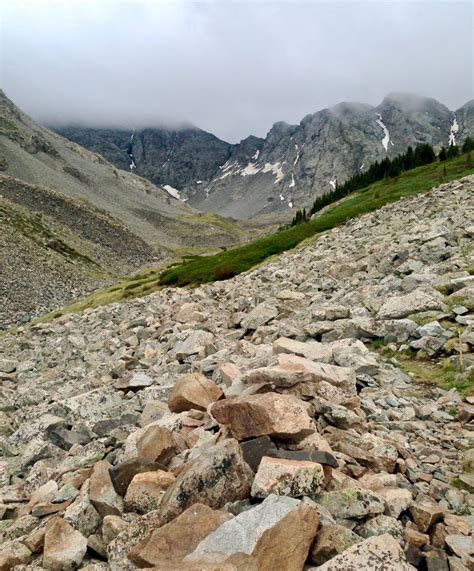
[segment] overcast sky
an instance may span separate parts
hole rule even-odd
[[[263,137],[276,120],[298,123],[304,115],[344,100],[378,104],[389,91],[408,91],[435,97],[453,110],[473,97],[473,3],[452,0],[415,2],[357,1],[242,1],[220,0],[202,2],[145,0],[0,0],[3,4],[1,85],[9,97],[36,119],[45,123],[79,122],[87,125],[132,127],[151,126],[187,121],[234,143],[252,133]]]

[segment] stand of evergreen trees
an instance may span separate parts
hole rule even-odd
[[[432,163],[437,159],[441,161],[458,156],[460,151],[458,145],[450,145],[447,149],[442,147],[437,158],[432,145],[424,143],[416,146],[414,150],[409,146],[406,152],[391,159],[387,157],[370,165],[366,171],[353,176],[340,186],[337,184],[334,190],[315,199],[311,208],[308,213],[304,209],[296,211],[290,226],[294,226],[308,221],[312,215],[326,206],[340,199],[353,192],[385,178],[393,178],[398,176],[403,172],[421,166]],[[474,140],[467,137],[460,152],[465,153],[474,150]]]

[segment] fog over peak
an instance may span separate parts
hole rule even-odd
[[[435,98],[453,110],[473,97],[472,3],[468,1],[333,2],[229,1],[210,2],[132,0],[17,0],[3,5],[1,83],[8,96],[38,121],[54,125],[70,123],[91,126],[133,128],[195,125],[233,143],[251,134],[264,136],[276,120],[296,124],[306,115],[346,100],[378,105],[389,92],[409,92]]]

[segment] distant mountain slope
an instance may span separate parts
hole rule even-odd
[[[171,195],[165,190],[155,186],[148,180],[115,168],[102,157],[38,125],[16,107],[4,94],[0,91],[0,167],[5,173],[30,183],[51,189],[71,198],[86,200],[119,220],[132,232],[143,239],[163,256],[171,249],[189,247],[198,244],[205,249],[230,245],[238,241],[241,231],[228,223],[214,223]]]
[[[299,125],[289,125],[283,122],[275,123],[265,138],[249,137],[237,145],[229,145],[198,129],[169,131],[153,129],[137,132],[132,139],[132,132],[128,131],[122,136],[122,152],[133,156],[139,174],[163,185],[170,185],[188,199],[188,204],[201,210],[217,212],[223,215],[241,218],[281,211],[310,204],[315,197],[330,191],[337,181],[342,182],[372,162],[404,152],[409,145],[426,142],[436,146],[446,145],[453,140],[460,142],[469,134],[474,135],[474,117],[472,100],[454,113],[434,99],[408,94],[394,93],[388,95],[378,107],[357,103],[343,103],[304,117]],[[109,146],[111,142],[107,129],[60,129],[66,136],[105,155],[119,167],[130,168],[123,156],[118,162]],[[107,143],[101,148],[100,141],[105,139]]]
[[[173,256],[177,249],[197,249],[201,252],[232,245],[244,238],[246,233],[230,221],[214,215],[203,215],[143,178],[117,169],[101,157],[36,124],[0,92],[0,297],[0,329],[24,321],[62,305],[120,276],[136,272],[145,266],[158,266]]]
[[[28,183],[7,175],[0,175],[0,299],[0,329],[29,319],[39,314],[44,313],[94,289],[99,285],[111,281],[115,276],[129,273],[156,260],[156,254],[151,247],[107,214],[87,203],[65,197],[56,192]]]

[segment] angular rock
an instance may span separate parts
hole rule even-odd
[[[47,523],[45,532],[44,543],[43,568],[55,571],[71,570],[77,568],[82,561],[87,550],[87,539],[78,531],[61,518],[54,518]]]
[[[155,530],[130,550],[128,557],[133,563],[141,567],[160,566],[167,566],[171,564],[180,564],[185,556],[193,552],[199,544],[203,540],[223,523],[232,518],[231,514],[221,510],[214,510],[203,504],[197,503],[187,509],[172,521]]]
[[[311,497],[318,494],[324,486],[324,472],[321,465],[313,462],[305,461],[299,461],[277,458],[263,457],[254,480],[251,490],[251,496],[259,498],[264,498],[271,494],[281,495],[293,497],[298,497],[307,496]]]
[[[191,555],[186,556],[185,561],[204,563],[219,563],[232,562],[232,557],[241,554],[249,555],[259,571],[273,571],[281,568],[283,561],[286,569],[295,571],[303,568],[312,541],[316,533],[318,521],[315,509],[307,503],[291,498],[272,495],[266,498],[262,504],[244,512],[224,523],[201,542]]]
[[[206,353],[209,349],[214,339],[214,335],[212,333],[202,330],[193,330],[182,340],[177,341],[173,349],[173,353],[178,361],[182,361],[191,356],[202,352]]]
[[[265,303],[263,303],[253,308],[247,316],[242,319],[241,323],[241,327],[248,330],[255,330],[259,327],[263,326],[278,315],[278,311],[276,307],[270,305]]]
[[[409,509],[412,516],[419,530],[424,534],[434,524],[442,520],[443,518],[443,510],[439,507],[437,503],[433,502],[428,499],[424,499],[420,501],[412,503]]]
[[[199,373],[190,373],[179,378],[176,382],[170,393],[168,401],[168,406],[171,411],[177,413],[193,409],[200,410],[206,410],[210,404],[220,399],[223,395],[222,391],[215,383]]]
[[[126,510],[141,513],[146,513],[158,509],[165,491],[174,482],[175,478],[171,473],[160,470],[157,471],[140,473],[135,476],[128,487],[124,500],[124,506]]]
[[[91,504],[103,519],[107,515],[120,515],[122,510],[123,505],[122,498],[116,492],[114,488],[110,477],[109,470],[111,466],[107,461],[99,461],[94,466],[90,481],[90,488],[89,495]]]
[[[286,353],[304,357],[310,360],[326,363],[330,363],[332,358],[332,350],[330,346],[315,341],[305,342],[305,343],[288,338],[280,337],[273,344],[273,353],[275,354]]]
[[[114,488],[119,495],[123,497],[125,494],[130,483],[136,474],[146,472],[151,472],[157,470],[161,470],[165,467],[157,462],[152,462],[143,458],[136,457],[125,461],[109,469],[109,474]]]
[[[250,488],[250,470],[244,461],[240,447],[237,441],[233,439],[228,439],[220,442],[201,453],[196,460],[189,462],[166,492],[162,500],[160,510],[161,518],[165,523],[177,516],[194,503],[202,503],[212,508],[217,509],[223,507],[226,503],[248,498]]]
[[[228,426],[233,436],[239,440],[252,437],[268,435],[285,440],[298,440],[314,432],[315,427],[304,406],[300,400],[290,395],[282,395],[274,393],[265,393],[256,395],[246,396],[219,401],[212,406],[211,411],[214,418],[221,424]]]
[[[175,455],[177,447],[176,440],[173,433],[167,428],[156,424],[150,424],[145,430],[136,443],[138,457],[146,460],[150,462],[166,465],[171,459]]]
[[[312,562],[319,566],[325,563],[325,562],[342,553],[351,546],[362,541],[361,537],[357,535],[349,529],[341,525],[333,524],[328,525],[324,525],[318,532],[310,554]]]
[[[408,563],[400,546],[392,536],[387,534],[379,536],[372,537],[350,547],[341,554],[333,558],[318,568],[319,571],[414,571],[417,569]]]
[[[335,518],[344,519],[358,519],[370,515],[376,515],[384,512],[385,506],[383,499],[370,490],[366,489],[349,488],[338,491],[325,492],[316,499],[316,503],[321,505],[327,509]]]

